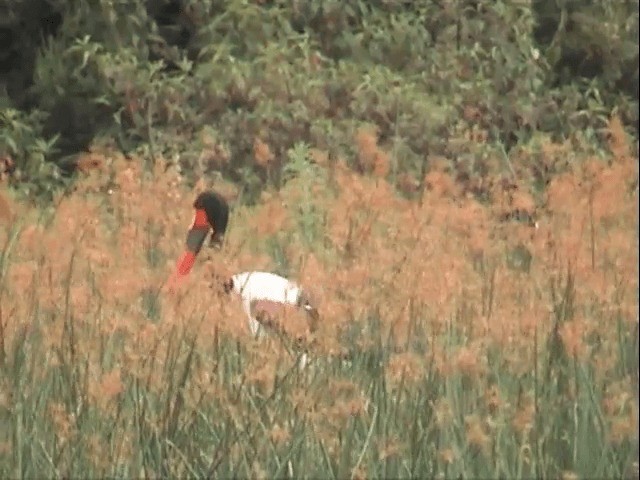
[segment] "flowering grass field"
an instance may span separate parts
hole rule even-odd
[[[0,478],[85,477],[348,478],[617,478],[637,475],[638,431],[638,165],[618,124],[612,121],[610,153],[606,158],[572,158],[571,145],[546,144],[535,160],[552,171],[545,188],[533,192],[515,170],[510,182],[485,180],[486,199],[477,200],[435,162],[426,176],[424,191],[405,178],[389,184],[391,157],[377,146],[375,136],[364,132],[357,138],[361,174],[318,151],[310,151],[311,161],[294,163],[281,190],[266,192],[257,207],[243,206],[241,192],[236,200],[225,246],[221,251],[203,251],[186,285],[173,295],[162,288],[182,248],[196,190],[187,189],[176,172],[160,163],[146,174],[141,165],[113,156],[87,156],[87,172],[74,193],[59,199],[50,211],[34,211],[2,194],[0,209]],[[295,367],[298,350],[287,338],[250,339],[241,305],[220,293],[219,280],[230,273],[264,268],[309,284],[320,301],[321,325],[315,336],[304,339],[314,361],[302,372]],[[256,149],[256,162],[268,162],[264,144]]]

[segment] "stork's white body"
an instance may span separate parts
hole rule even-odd
[[[296,283],[278,275],[268,272],[255,271],[251,272],[243,272],[232,276],[233,284],[233,291],[241,297],[244,310],[248,318],[250,331],[255,336],[259,336],[264,333],[264,328],[255,318],[252,309],[252,304],[257,301],[262,301],[271,302],[284,305],[297,305],[301,293],[301,289]]]

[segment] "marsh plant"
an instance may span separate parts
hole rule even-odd
[[[182,245],[196,189],[188,186],[174,165],[158,158],[152,170],[118,155],[91,154],[75,192],[55,199],[54,210],[38,211],[24,205],[3,189],[0,213],[0,476],[9,478],[184,476],[226,478],[620,478],[637,472],[638,288],[638,161],[617,118],[608,125],[609,148],[605,156],[580,156],[567,164],[573,145],[544,140],[536,156],[540,166],[558,169],[542,191],[527,178],[503,177],[504,156],[488,158],[487,198],[472,196],[444,165],[435,164],[407,191],[388,179],[395,159],[371,131],[361,131],[352,138],[358,169],[324,151],[300,144],[289,153],[293,160],[280,189],[267,189],[254,207],[236,203],[226,245],[197,263],[187,285],[172,296],[161,288]],[[278,337],[250,340],[240,305],[216,294],[211,282],[217,273],[276,268],[283,258],[291,276],[318,289],[323,320],[309,346],[312,361],[304,371],[296,368],[296,351]],[[529,252],[528,269],[521,268],[510,260],[514,248]],[[268,146],[257,144],[258,161],[269,166]],[[514,163],[530,153],[514,151],[508,159]],[[536,221],[519,221],[524,212]],[[309,177],[306,168],[322,172]]]

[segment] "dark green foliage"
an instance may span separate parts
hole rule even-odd
[[[637,1],[604,2],[537,0],[531,2],[411,2],[311,0],[297,1],[199,0],[103,1],[3,0],[0,36],[8,46],[0,55],[0,107],[15,109],[40,139],[57,139],[43,157],[69,173],[74,155],[92,146],[109,146],[143,155],[151,161],[159,156],[181,163],[187,176],[194,178],[216,169],[235,181],[248,183],[252,199],[265,183],[277,181],[288,150],[300,141],[354,159],[353,134],[361,124],[376,124],[381,146],[391,151],[396,164],[391,174],[406,173],[419,177],[429,156],[445,156],[454,166],[466,163],[479,144],[465,135],[472,127],[486,133],[485,151],[508,152],[513,146],[526,144],[536,130],[549,133],[558,140],[571,138],[578,132],[597,143],[606,117],[615,109],[628,124],[636,125],[638,96]],[[13,137],[12,129],[3,125],[1,150],[13,156],[30,182],[50,182],[52,173],[25,168],[25,152],[35,148],[28,138]],[[257,136],[268,144],[275,156],[275,171],[267,175],[253,164],[253,142]],[[481,164],[472,173],[482,174]]]
[[[27,114],[9,107],[0,111],[0,151],[2,155],[6,155],[13,159],[16,166],[10,181],[22,193],[29,195],[44,195],[47,199],[51,200],[56,189],[63,186],[64,182],[57,167],[48,160],[57,154],[56,143],[59,135],[47,138],[43,132],[47,115],[36,109]]]
[[[580,78],[589,80],[596,79],[606,94],[613,94],[617,89],[638,101],[638,0],[614,2],[577,0],[560,2],[553,0],[534,0],[532,4],[537,20],[537,24],[533,32],[534,38],[547,52],[547,57],[560,83],[570,83]]]

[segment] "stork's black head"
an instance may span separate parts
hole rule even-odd
[[[200,193],[194,202],[193,206],[196,211],[204,211],[208,225],[212,228],[213,232],[211,239],[211,245],[219,248],[222,244],[228,223],[229,213],[229,206],[226,200],[219,194],[212,191]]]
[[[186,249],[179,262],[177,268],[177,272],[179,276],[184,276],[188,274],[194,264],[196,255],[199,253],[210,229],[213,229],[210,245],[217,248],[221,247],[227,227],[229,215],[229,207],[227,201],[218,193],[212,191],[208,191],[199,194],[193,204],[195,211],[194,219],[187,234],[186,243]]]

